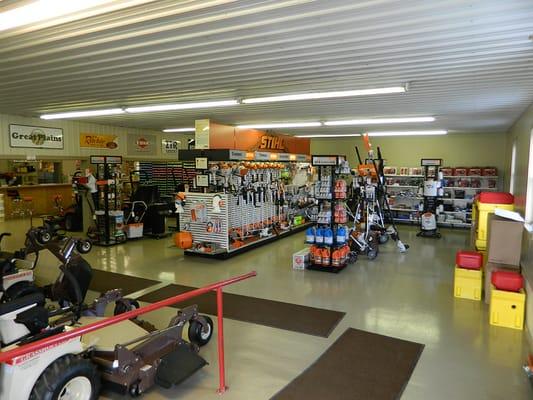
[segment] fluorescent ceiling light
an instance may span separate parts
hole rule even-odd
[[[360,119],[348,120],[328,121],[324,122],[324,125],[329,126],[348,126],[359,125],[382,124],[407,123],[431,122],[435,121],[435,117],[407,117],[405,118],[382,118]]]
[[[112,2],[112,0],[39,0],[28,4],[0,13],[0,31],[6,30],[47,20],[52,19],[99,6]]]
[[[322,126],[322,122],[299,122],[295,123],[270,123],[258,124],[242,125],[238,125],[237,128],[242,129],[264,129],[287,128],[295,128],[314,127],[318,127]]]
[[[106,109],[98,110],[80,111],[68,112],[52,114],[44,114],[39,117],[42,119],[48,120],[57,119],[74,118],[83,117],[102,116],[119,114],[123,114],[124,110],[120,108],[113,109]]]
[[[126,108],[125,111],[129,113],[156,112],[159,111],[166,111],[187,109],[208,108],[217,107],[232,106],[240,103],[236,100],[225,100],[223,101],[195,102],[196,103],[185,103],[169,104],[148,106],[132,107]]]
[[[325,138],[344,137],[357,137],[362,135],[360,134],[329,134],[331,135],[325,134],[319,134],[315,135],[295,135],[295,137],[304,138]]]
[[[285,101],[304,100],[320,99],[329,98],[346,97],[370,95],[399,93],[403,93],[407,91],[403,85],[398,87],[377,88],[371,89],[364,89],[343,91],[323,92],[319,92],[296,94],[292,94],[268,97],[252,98],[243,99],[241,103],[248,104]]]
[[[162,131],[166,133],[175,132],[195,132],[195,128],[193,127],[189,128],[173,128],[165,129]]]
[[[448,132],[445,130],[428,130],[424,131],[393,131],[371,132],[367,132],[368,135],[372,137],[387,136],[412,136],[435,135],[446,135]]]

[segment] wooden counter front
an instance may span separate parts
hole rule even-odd
[[[44,214],[56,215],[59,211],[55,208],[54,197],[57,195],[61,195],[63,199],[63,206],[67,207],[73,203],[72,194],[72,184],[43,184],[39,185],[27,185],[8,187],[0,187],[0,193],[4,195],[5,218],[12,218],[11,214],[13,209],[12,198],[7,195],[8,191],[12,191],[17,190],[21,198],[28,197],[32,197],[33,209],[33,215],[37,217]]]

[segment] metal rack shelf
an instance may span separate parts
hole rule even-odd
[[[458,190],[484,190],[493,191],[498,189],[494,187],[443,187],[443,189]]]
[[[385,177],[395,177],[412,178],[424,178],[424,175],[399,175],[385,174]]]
[[[444,177],[445,179],[456,178],[461,178],[459,179],[465,178],[469,179],[470,178],[485,179],[489,179],[491,178],[496,179],[500,177],[498,176],[491,176],[487,175],[485,176],[479,175],[463,176],[445,175]]]

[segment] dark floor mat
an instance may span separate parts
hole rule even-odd
[[[308,368],[274,396],[271,400],[390,400],[399,399],[408,382],[425,345],[420,344],[349,328]]]
[[[344,316],[344,312],[335,311],[310,307],[282,302],[234,294],[224,293],[224,317],[236,320],[322,337],[328,337],[333,330]],[[197,288],[173,284],[145,295],[137,300],[153,303]],[[189,305],[197,304],[201,313],[216,315],[216,294],[212,292],[175,305],[178,309]]]
[[[93,277],[90,286],[90,290],[102,293],[112,289],[122,289],[122,294],[125,295],[135,292],[160,283],[159,281],[136,277],[117,273],[93,269]]]

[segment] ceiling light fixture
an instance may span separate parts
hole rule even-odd
[[[39,0],[28,4],[0,13],[0,31],[6,30],[26,25],[32,24],[78,12],[113,2],[110,0],[89,0],[77,1],[55,0]]]
[[[360,134],[318,134],[316,135],[295,135],[295,137],[302,138],[325,138],[344,137],[357,137],[362,135]]]
[[[120,108],[115,108],[113,109],[92,110],[84,111],[79,111],[67,112],[51,114],[44,114],[40,116],[41,119],[50,120],[55,119],[78,118],[98,116],[102,116],[122,114],[126,111]]]
[[[195,128],[193,127],[189,128],[175,128],[163,129],[163,132],[167,133],[174,132],[195,132]]]
[[[266,129],[287,128],[297,128],[314,127],[318,127],[322,126],[322,122],[300,122],[292,123],[286,122],[288,123],[268,123],[260,124],[238,125],[237,128],[240,129]]]
[[[436,118],[432,117],[406,117],[404,118],[378,118],[362,119],[346,120],[328,121],[324,122],[324,125],[329,126],[348,126],[361,125],[382,124],[409,123],[434,122]]]
[[[173,104],[155,105],[149,106],[129,107],[124,110],[128,113],[135,113],[152,112],[165,111],[178,110],[189,109],[206,108],[221,107],[238,105],[240,103],[236,100],[225,100],[221,101],[198,102],[190,103],[181,103]]]
[[[448,133],[447,130],[428,130],[424,131],[393,131],[371,132],[367,132],[368,135],[372,137],[395,136],[413,136],[436,135],[445,135]]]
[[[276,96],[253,98],[244,98],[241,103],[248,104],[288,101],[301,100],[307,100],[331,98],[346,97],[371,95],[401,93],[407,92],[405,86],[399,86],[397,87],[389,87],[383,88],[365,89],[342,91],[322,92],[318,92],[295,94],[291,94]]]

